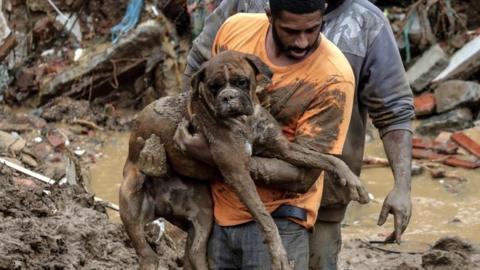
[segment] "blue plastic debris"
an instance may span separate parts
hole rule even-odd
[[[112,43],[117,43],[119,39],[131,30],[139,21],[144,2],[143,0],[130,0],[129,4],[128,4],[126,13],[122,20],[119,24],[115,26],[111,29],[112,39]]]

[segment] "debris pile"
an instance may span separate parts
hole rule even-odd
[[[188,33],[188,16],[185,4],[180,1],[155,1],[131,0],[136,14],[129,13],[122,19],[127,7],[127,0],[117,1],[110,0],[106,1],[27,1],[3,0],[4,8],[0,15],[0,25],[6,27],[0,29],[0,57],[6,57],[0,67],[0,98],[9,104],[35,107],[44,104],[53,97],[66,96],[111,105],[115,108],[140,108],[160,97],[178,92],[181,87],[181,72],[184,68],[184,61],[189,44]],[[139,25],[134,29],[129,31],[136,23],[138,19]],[[126,20],[135,15],[134,20]]]
[[[447,175],[449,179],[460,179],[447,172],[436,163],[442,163],[449,166],[473,169],[480,167],[480,156],[477,151],[480,147],[480,126],[480,104],[480,22],[478,18],[480,6],[477,1],[418,0],[416,1],[396,1],[395,6],[391,6],[393,1],[377,1],[386,6],[385,14],[391,21],[404,62],[407,68],[407,76],[414,94],[414,106],[417,120],[413,145],[413,156],[417,159],[428,160],[419,162],[436,178]]]

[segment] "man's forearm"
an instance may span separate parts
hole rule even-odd
[[[321,170],[310,169],[297,167],[285,161],[273,158],[252,157],[250,169],[251,175],[256,184],[271,187],[271,188],[299,193],[305,193],[314,183],[320,174]]]
[[[412,151],[412,133],[407,130],[392,130],[384,135],[382,139],[387,157],[391,166],[395,181],[395,188],[400,188],[409,192],[410,192],[411,188],[411,173]]]

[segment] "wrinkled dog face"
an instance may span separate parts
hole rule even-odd
[[[214,98],[213,106],[215,111],[215,115],[220,118],[224,118],[235,117],[245,115],[251,115],[253,112],[253,104],[250,96],[251,92],[250,77],[238,71],[227,66],[223,66],[222,70],[214,73],[212,78],[208,78],[206,85],[207,90],[209,91]]]
[[[205,64],[192,78],[192,99],[199,99],[203,101],[216,118],[221,119],[233,118],[245,115],[249,115],[253,114],[255,105],[259,103],[256,93],[257,84],[262,86],[265,79],[269,82],[272,75],[270,69],[257,57],[253,55],[232,51],[226,51],[218,54]]]
[[[255,105],[260,104],[256,94],[257,90],[265,88],[270,82],[273,75],[269,67],[256,56],[235,51],[224,51],[215,56],[202,66],[198,72],[193,75],[191,83],[192,90],[191,97],[191,101],[196,100],[202,100],[209,110],[219,119],[234,118],[240,116],[253,114]]]

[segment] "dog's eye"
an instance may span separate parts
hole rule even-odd
[[[234,85],[240,88],[244,89],[249,88],[249,80],[244,78],[240,79],[238,79],[238,80],[234,82]]]
[[[208,85],[210,91],[215,95],[218,93],[222,86],[222,84],[218,83],[213,83]]]

